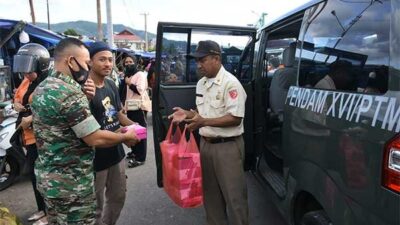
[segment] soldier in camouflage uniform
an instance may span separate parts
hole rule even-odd
[[[87,96],[93,97],[95,88],[92,81],[86,81],[88,69],[89,53],[81,41],[71,38],[67,38],[60,41],[55,50],[55,71],[38,86],[33,94],[32,110],[33,114],[33,124],[37,142],[39,156],[36,162],[35,172],[37,177],[39,191],[43,194],[48,210],[49,224],[94,224],[95,210],[94,179],[93,163],[94,153],[93,147],[105,147],[115,145],[122,142],[131,145],[137,142],[137,138],[131,134],[122,134],[99,130],[100,126],[90,112]]]

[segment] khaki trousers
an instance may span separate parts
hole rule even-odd
[[[107,169],[97,172],[96,171],[95,186],[96,198],[97,202],[96,215],[96,225],[112,225],[116,224],[120,214],[125,202],[126,192],[126,183],[125,164],[125,160],[123,159],[119,163]]]
[[[239,136],[233,141],[214,144],[208,142],[201,138],[200,145],[201,163],[202,167],[203,185],[204,204],[208,225],[228,225],[228,213],[230,225],[248,225],[248,213],[247,190],[247,186],[244,174],[243,166],[244,160],[244,144],[243,137]]]

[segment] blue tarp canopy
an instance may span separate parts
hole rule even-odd
[[[130,55],[140,56],[144,58],[155,58],[155,52],[141,52],[143,51],[138,52],[131,49],[125,48],[115,48],[117,49],[112,49],[115,51],[119,53],[124,53]]]
[[[48,45],[45,47],[50,47],[56,45],[60,40],[64,38],[64,37],[51,31],[43,29],[37,26],[26,23],[25,27],[22,29],[31,37],[29,38],[37,39],[43,42],[43,44]],[[7,30],[11,31],[14,27],[19,21],[3,19],[0,19],[0,29],[3,30]]]
[[[125,48],[117,48],[112,50],[115,50],[116,52],[130,54],[135,54],[135,51],[131,49]]]
[[[137,54],[145,58],[155,58],[155,52],[142,52]]]
[[[40,35],[32,33],[31,33],[28,35],[35,37],[44,41],[48,42],[53,45],[55,45],[62,39],[55,39]]]

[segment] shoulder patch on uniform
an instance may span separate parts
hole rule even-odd
[[[236,89],[231,90],[229,91],[229,95],[231,99],[236,99],[238,95],[238,93]]]

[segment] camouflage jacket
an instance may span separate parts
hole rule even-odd
[[[50,76],[45,79],[35,90],[33,94],[33,101],[31,106],[33,115],[33,126],[36,138],[37,138],[38,156],[35,167],[35,172],[38,183],[38,189],[48,198],[70,198],[87,196],[93,194],[94,183],[93,160],[95,151],[80,139],[96,131],[100,126],[90,112],[88,100],[82,91],[80,86],[69,76],[53,72]]]

